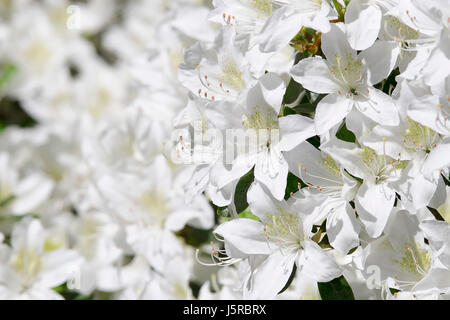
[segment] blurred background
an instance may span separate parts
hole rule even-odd
[[[201,248],[198,261],[209,255],[213,227],[220,217],[206,197],[201,194],[186,205],[184,184],[192,174],[192,168],[172,164],[167,156],[173,119],[186,104],[188,94],[177,81],[177,67],[183,60],[184,49],[197,41],[213,41],[217,27],[206,20],[211,6],[209,1],[187,0],[91,0],[83,1],[49,0],[0,0],[0,298],[5,299],[186,299],[199,297],[208,298],[222,291],[222,286],[216,275],[218,268],[201,266],[196,260],[196,249]],[[237,275],[232,272],[222,277],[231,286],[237,283]],[[233,297],[233,289],[227,295]]]

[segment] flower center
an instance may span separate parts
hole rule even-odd
[[[408,118],[408,126],[404,133],[404,137],[403,142],[407,149],[415,152],[419,151],[423,151],[428,153],[437,146],[441,139],[440,135],[431,129],[416,122]]]
[[[256,129],[278,129],[278,116],[274,110],[264,110],[259,106],[257,105],[252,108],[252,112],[248,115],[244,115],[242,121],[243,125],[247,128]]]
[[[421,247],[418,243],[413,244],[415,245],[409,244],[406,245],[402,258],[394,261],[396,263],[400,266],[402,270],[411,273],[415,274],[419,276],[423,276],[427,273],[429,269],[431,264],[431,260],[429,252]]]
[[[406,161],[395,160],[384,154],[380,155],[376,154],[374,150],[368,147],[364,147],[360,153],[363,162],[366,167],[372,174],[375,178],[375,183],[379,184],[381,183],[388,182],[394,180],[398,177],[398,171],[404,168],[406,164]]]
[[[257,105],[251,109],[251,113],[245,114],[242,117],[242,126],[247,129],[254,131],[253,137],[258,139],[252,143],[257,143],[259,152],[261,148],[262,149],[268,149],[272,144],[276,144],[279,139],[279,130],[278,117],[276,113],[273,109],[268,108],[264,109]]]
[[[365,95],[364,92],[366,90],[365,83],[363,75],[363,64],[360,60],[355,57],[350,53],[346,53],[344,57],[336,56],[334,63],[330,66],[330,70],[332,74],[338,82],[342,83],[345,88],[347,88],[347,95],[352,96],[361,95]]]
[[[393,40],[398,42],[401,44],[401,48],[406,50],[410,49],[412,44],[413,44],[415,39],[419,38],[419,32],[402,23],[399,19],[393,16],[387,16],[384,25],[384,30],[389,40]]]
[[[250,5],[256,10],[257,10],[259,15],[265,16],[267,17],[271,15],[272,11],[272,4],[270,1],[266,0],[251,0],[251,1]]]
[[[266,240],[274,242],[283,250],[287,250],[288,253],[297,251],[302,248],[302,243],[305,239],[301,227],[301,223],[298,214],[289,212],[282,208],[277,208],[277,214],[269,216],[269,220],[264,227]]]
[[[325,158],[320,161],[323,167],[329,172],[333,175],[337,177],[341,177],[341,172],[339,167],[332,157],[327,154],[325,154]]]
[[[10,267],[18,274],[20,275],[22,282],[22,286],[27,286],[37,275],[40,271],[42,266],[41,258],[36,249],[32,248],[21,248],[11,259],[9,263]]]
[[[44,41],[37,39],[31,43],[29,47],[25,51],[25,55],[31,62],[34,67],[35,67],[36,71],[42,71],[45,66],[50,59],[52,53],[50,49]]]
[[[245,83],[243,79],[242,78],[242,73],[239,69],[235,61],[231,59],[227,58],[223,61],[222,68],[222,72],[219,76],[220,80],[226,83],[233,88],[237,90],[241,90],[241,89],[245,88]]]
[[[166,204],[166,200],[161,192],[155,191],[151,191],[142,194],[140,198],[140,204],[144,212],[146,213],[143,218],[144,222],[148,225],[152,225],[163,226],[165,222],[167,215],[168,209]]]
[[[315,188],[331,197],[340,197],[341,195],[343,184],[341,172],[339,167],[332,157],[325,153],[322,153],[320,159],[318,159],[318,165],[324,169],[331,174],[331,176],[326,174],[325,172],[313,172],[310,170],[301,162],[298,162],[299,168],[302,172],[304,178],[304,182],[308,185],[308,189]]]

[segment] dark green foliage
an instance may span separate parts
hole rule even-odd
[[[353,132],[347,129],[346,124],[344,121],[336,133],[336,137],[341,140],[354,143],[356,142],[356,137]]]
[[[285,195],[284,199],[286,200],[290,197],[291,193],[294,193],[298,191],[299,189],[299,184],[301,188],[302,187],[306,186],[301,180],[301,179],[296,176],[290,172],[289,171],[288,175],[286,188]]]
[[[321,297],[324,300],[355,300],[354,295],[350,286],[344,276],[339,276],[341,277],[336,278],[329,282],[324,283],[318,282],[318,286]]]
[[[254,170],[252,169],[246,174],[242,177],[240,179],[236,187],[234,202],[237,213],[241,213],[242,211],[246,210],[248,206],[247,197],[247,192],[250,187],[250,186],[254,180]]]
[[[0,101],[0,121],[1,125],[0,126],[5,127],[11,125],[16,125],[22,127],[31,127],[35,125],[36,121],[29,115],[26,112],[22,107],[19,101],[13,98],[9,97],[3,97]]]

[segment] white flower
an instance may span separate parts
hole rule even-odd
[[[271,15],[273,6],[270,0],[257,0],[253,1],[241,0],[213,0],[214,9],[210,13],[210,20],[225,25],[232,25],[235,29],[237,34],[242,35],[258,35],[267,20]]]
[[[443,90],[439,90],[439,88],[431,87],[431,92],[426,92],[429,94],[422,94],[421,90],[405,81],[405,85],[411,90],[412,96],[411,94],[406,97],[409,101],[407,109],[407,113],[410,118],[426,127],[430,128],[441,135],[446,136],[450,136],[450,104],[449,100],[450,94],[450,76],[446,78]]]
[[[372,265],[378,266],[380,273],[380,279],[384,294],[389,299],[403,299],[408,298],[413,299],[431,297],[438,298],[440,294],[447,293],[450,286],[448,267],[450,262],[449,258],[448,237],[449,226],[444,222],[429,220],[423,221],[420,225],[417,218],[405,211],[399,211],[394,213],[385,231],[385,235],[374,241],[365,248],[365,268]],[[392,296],[390,289],[402,290]]]
[[[397,52],[391,43],[379,41],[370,48],[358,54],[349,46],[344,33],[344,25],[339,23],[332,26],[330,32],[322,36],[322,50],[328,60],[324,60],[318,56],[304,59],[292,68],[291,73],[293,78],[307,89],[322,94],[329,94],[321,100],[317,106],[315,118],[316,130],[319,135],[326,132],[332,127],[337,124],[353,110],[355,109],[374,121],[386,125],[397,125],[399,120],[396,107],[392,98],[373,86],[388,76],[395,64],[397,57]]]
[[[1,255],[2,260],[0,268],[0,285],[2,294],[4,299],[62,299],[52,288],[61,284],[73,277],[79,269],[80,264],[82,260],[76,251],[60,248],[61,244],[57,244],[50,242],[39,220],[27,218],[15,226],[11,238],[11,249],[2,243],[1,248]]]
[[[370,237],[378,237],[383,231],[394,205],[396,195],[395,191],[396,183],[401,177],[401,173],[405,165],[403,161],[389,157],[386,153],[378,154],[372,149],[366,146],[360,148],[353,144],[335,139],[321,148],[327,153],[349,173],[353,176],[364,179],[355,197],[355,207],[360,220],[364,225]]]
[[[273,298],[283,288],[289,277],[295,263],[297,267],[297,274],[304,275],[317,281],[326,282],[331,280],[340,275],[341,271],[331,256],[321,249],[317,243],[311,240],[312,235],[311,230],[312,225],[304,222],[305,216],[302,212],[302,206],[306,203],[306,199],[297,200],[293,197],[287,201],[279,201],[270,196],[259,183],[254,183],[249,190],[248,199],[251,210],[261,221],[256,221],[251,219],[239,218],[224,223],[215,229],[215,233],[224,238],[226,254],[232,258],[248,258],[253,271],[245,286],[244,293],[244,298]]]
[[[383,290],[389,291],[389,287],[393,285],[392,289],[405,290],[413,289],[426,275],[430,271],[431,263],[431,250],[425,243],[423,234],[419,228],[419,222],[416,217],[405,211],[398,211],[393,214],[383,236],[375,240],[364,249],[365,253],[365,270],[369,270],[368,267],[373,265],[378,266],[380,273],[380,277],[381,283],[376,284],[384,288]],[[393,279],[393,283],[389,279]]]
[[[346,33],[351,47],[356,50],[364,50],[372,46],[377,38],[380,31],[381,24],[383,13],[397,5],[398,0],[351,0],[346,8],[345,15]]]
[[[116,279],[115,275],[119,273],[117,268],[113,267],[113,263],[117,263],[122,254],[122,250],[117,245],[114,238],[118,235],[119,227],[108,214],[97,212],[88,212],[81,215],[77,232],[77,237],[75,247],[77,251],[85,260],[80,269],[80,291],[86,294],[90,293],[95,289],[108,292],[117,290],[120,286],[120,282]]]
[[[395,16],[408,26],[421,34],[418,39],[411,38],[404,40],[411,50],[417,50],[417,55],[409,65],[413,68],[409,74],[409,79],[414,79],[418,77],[423,77],[426,84],[431,86],[440,85],[450,73],[450,64],[448,43],[450,39],[449,28],[449,22],[450,12],[444,0],[419,1],[415,0],[405,0],[399,2],[398,6],[392,9],[389,13]]]
[[[331,156],[314,148],[311,144],[306,142],[301,144],[290,152],[288,152],[286,158],[291,168],[297,168],[291,171],[299,176],[308,186],[308,190],[312,189],[310,194],[308,194],[312,201],[321,204],[316,207],[311,208],[315,217],[314,224],[319,225],[326,219],[326,227],[328,239],[333,248],[345,253],[359,245],[359,234],[360,226],[356,219],[355,213],[349,203],[354,197],[359,186],[358,182],[347,173],[335,162]]]
[[[235,41],[235,32],[233,28],[228,26],[222,28],[214,43],[213,48],[204,48],[200,45],[195,45],[187,50],[185,56],[185,63],[181,64],[179,68],[179,81],[195,95],[212,101],[219,100],[236,101],[241,93],[250,86],[253,80],[250,71],[250,63],[245,59],[245,54]]]
[[[242,284],[244,279],[241,279],[247,277],[250,267],[247,262],[244,260],[225,268],[220,268],[217,272],[217,274],[212,274],[210,280],[205,281],[205,282],[200,289],[199,296],[199,300],[229,300],[242,299],[243,288]],[[214,289],[214,292],[210,291]]]
[[[230,117],[236,125],[229,129],[236,129],[233,133],[250,134],[250,146],[245,139],[239,139],[237,145],[238,152],[232,163],[232,170],[220,172],[221,176],[217,178],[217,187],[220,188],[249,172],[254,165],[255,179],[265,185],[276,199],[280,200],[284,197],[288,172],[288,165],[282,152],[290,150],[303,141],[315,134],[312,119],[299,115],[291,115],[279,118],[282,99],[285,88],[284,82],[276,75],[272,73],[267,73],[259,79],[257,84],[249,90],[243,106],[237,106]],[[234,150],[234,135],[226,137],[227,151]]]
[[[146,286],[139,298],[142,299],[149,299],[153,300],[157,299],[172,300],[190,300],[193,296],[189,283],[192,267],[190,261],[182,255],[177,256],[172,258],[168,257],[164,260],[164,270],[162,274],[157,273],[146,285]],[[193,257],[193,252],[189,251],[191,258]]]
[[[305,0],[301,1],[291,0],[263,0],[256,3],[273,3],[281,8],[274,11],[269,19],[264,26],[259,37],[260,47],[262,52],[274,52],[278,51],[287,45],[291,39],[295,36],[302,26],[313,28],[320,32],[327,33],[330,29],[331,7],[328,1],[322,0]]]
[[[196,196],[191,203],[185,204],[182,187],[189,176],[181,174],[174,178],[167,162],[163,156],[158,156],[148,168],[137,173],[110,174],[100,177],[96,184],[100,199],[106,207],[114,216],[123,229],[125,242],[132,247],[136,253],[146,256],[154,267],[160,269],[164,252],[175,253],[180,251],[180,243],[172,232],[181,230],[187,224],[199,228],[205,229],[213,227],[213,212],[206,199],[201,195]]]
[[[395,43],[400,50],[398,57],[397,63],[399,70],[403,77],[409,77],[409,73],[419,73],[420,69],[418,70],[412,67],[416,64],[410,62],[416,57],[417,51],[412,49],[415,49],[414,42],[421,36],[419,32],[403,23],[396,17],[392,15],[387,14],[382,17],[381,28],[379,38],[384,41],[391,41]]]

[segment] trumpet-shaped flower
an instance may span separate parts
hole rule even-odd
[[[318,56],[303,59],[291,69],[291,76],[304,87],[316,93],[327,94],[318,104],[315,115],[316,130],[319,135],[326,132],[332,127],[339,123],[355,108],[367,117],[378,123],[386,125],[397,125],[399,120],[396,106],[392,98],[373,86],[381,81],[389,75],[396,62],[398,50],[391,43],[379,41],[370,48],[358,54],[349,45],[344,32],[344,24],[334,24],[330,32],[322,36],[322,49],[327,59],[325,60]]]
[[[223,224],[215,229],[215,233],[221,236],[225,244],[226,254],[231,258],[248,258],[253,271],[244,288],[244,298],[273,298],[285,285],[292,271],[294,263],[297,267],[297,273],[300,277],[304,275],[314,280],[323,282],[332,280],[341,274],[341,270],[331,256],[312,240],[311,224],[305,222],[305,216],[302,212],[302,208],[307,204],[305,198],[301,198],[301,192],[287,201],[279,201],[274,199],[261,184],[256,183],[251,186],[248,194],[248,198],[251,210],[258,217],[259,221],[243,218],[234,219]]]

